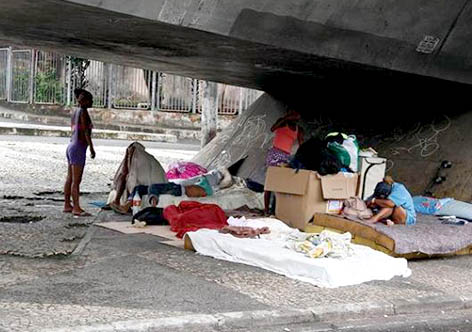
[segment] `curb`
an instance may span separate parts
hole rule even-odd
[[[138,129],[139,125],[130,126],[121,124],[116,125],[112,127],[103,127],[103,123],[99,122],[97,123],[97,128],[102,128],[99,130],[116,131],[124,131],[134,133],[173,135],[180,139],[194,139],[199,140],[201,137],[201,128],[187,128],[159,127],[155,127],[153,131],[149,131],[149,128],[142,128]],[[0,106],[0,119],[16,120],[17,121],[28,124],[30,123],[39,126],[47,126],[68,127],[70,124],[70,117],[48,116],[43,116],[15,111],[1,111],[1,104]],[[134,130],[129,127],[133,127],[139,130]]]
[[[110,139],[138,141],[149,141],[160,142],[177,143],[177,136],[169,134],[149,134],[145,133],[123,132],[116,131],[94,130],[93,135],[93,139]],[[0,127],[0,135],[15,135],[36,136],[59,137],[70,137],[71,131],[68,129],[50,128],[37,128],[15,127]]]
[[[472,294],[459,297],[451,296],[439,296],[421,297],[409,300],[394,300],[390,302],[385,301],[327,305],[306,309],[266,310],[238,312],[231,312],[215,314],[198,314],[146,320],[132,320],[85,326],[70,327],[46,330],[52,332],[137,332],[152,331],[156,332],[173,331],[187,331],[192,329],[207,330],[239,329],[313,323],[324,323],[338,319],[351,320],[384,316],[421,314],[435,312],[461,310],[472,308]]]

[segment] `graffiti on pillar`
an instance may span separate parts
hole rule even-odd
[[[267,130],[266,114],[249,116],[245,121],[239,121],[230,129],[221,134],[218,146],[225,145],[229,142],[231,133],[237,133],[232,139],[234,145],[238,147],[240,152],[238,156],[233,155],[234,152],[229,150],[224,150],[220,153],[217,149],[217,145],[211,147],[212,153],[218,154],[216,159],[212,163],[212,167],[225,167],[238,160],[248,154],[251,149],[256,148],[266,151],[272,141],[273,134]]]

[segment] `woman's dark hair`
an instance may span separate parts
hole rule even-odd
[[[74,89],[74,94],[77,100],[82,94],[86,99],[90,100],[93,100],[93,95],[88,91],[84,89],[79,88],[75,88],[77,89]]]
[[[383,180],[383,181],[378,183],[375,188],[374,191],[374,197],[383,199],[387,198],[390,194],[392,190],[394,182],[393,178],[389,176],[386,176]]]

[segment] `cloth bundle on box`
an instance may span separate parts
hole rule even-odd
[[[172,231],[177,233],[177,237],[182,238],[186,232],[195,231],[203,228],[214,229],[220,229],[227,225],[227,218],[223,210],[218,205],[212,204],[204,204],[193,201],[183,201],[177,206],[173,205],[169,206],[164,209],[164,218],[169,222]]]

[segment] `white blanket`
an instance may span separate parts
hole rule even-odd
[[[241,239],[228,234],[222,234],[215,230],[204,229],[194,232],[187,233],[196,251],[203,255],[233,262],[241,263],[258,267],[321,287],[333,288],[343,286],[354,285],[373,280],[389,280],[395,276],[408,277],[411,273],[404,258],[394,258],[365,246],[352,244],[354,251],[352,256],[343,259],[335,258],[309,258],[286,247],[287,239],[292,232],[299,232],[274,219],[259,219],[254,222],[257,227],[266,226],[271,229],[271,233],[258,239]]]

